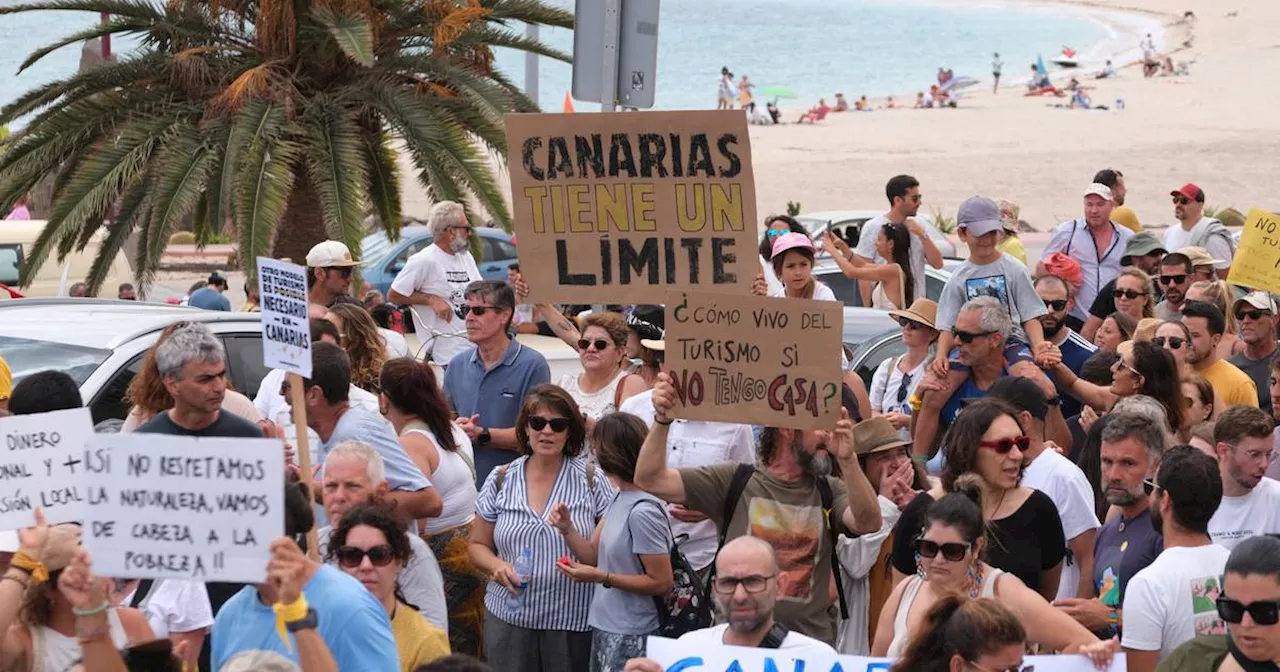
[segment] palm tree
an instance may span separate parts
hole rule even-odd
[[[344,241],[357,253],[367,214],[374,213],[391,236],[397,237],[401,221],[399,178],[393,146],[403,147],[432,198],[475,202],[508,230],[511,217],[487,159],[506,157],[503,114],[538,109],[494,64],[492,48],[505,46],[568,62],[569,56],[511,30],[516,21],[572,28],[572,13],[537,0],[165,0],[48,0],[0,9],[0,15],[30,11],[61,10],[110,14],[109,20],[31,53],[19,72],[60,48],[107,35],[135,36],[142,48],[123,59],[31,90],[0,110],[0,125],[34,114],[27,126],[14,134],[0,160],[0,213],[47,176],[54,176],[55,192],[49,220],[22,269],[24,284],[53,251],[60,261],[106,227],[105,240],[85,282],[95,292],[132,233],[138,233],[135,275],[144,287],[152,279],[171,232],[190,215],[197,242],[206,242],[233,221],[241,266],[252,275],[255,256],[266,254],[302,261],[309,246],[327,237]]]

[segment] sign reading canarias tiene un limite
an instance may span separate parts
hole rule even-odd
[[[698,289],[746,295],[759,268],[754,183],[746,118],[740,111],[684,111],[595,114],[513,114],[506,117],[515,227],[522,273],[530,289],[530,303],[662,303],[668,289]]]

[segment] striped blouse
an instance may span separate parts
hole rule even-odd
[[[513,612],[508,605],[509,592],[495,581],[489,581],[484,604],[490,613],[509,624],[528,629],[584,632],[589,630],[587,619],[592,599],[594,584],[574,582],[555,568],[558,557],[572,554],[561,533],[548,522],[547,516],[554,505],[562,502],[568,505],[574,529],[589,539],[598,519],[603,516],[615,494],[615,490],[599,469],[595,473],[592,486],[588,488],[585,457],[565,458],[552,488],[544,514],[539,516],[529,505],[524,470],[528,457],[523,456],[510,463],[501,491],[496,488],[497,468],[488,475],[476,502],[476,514],[494,526],[494,542],[498,557],[514,565],[523,547],[529,547],[533,566],[519,612]]]

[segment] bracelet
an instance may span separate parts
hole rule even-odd
[[[109,600],[104,599],[102,603],[98,606],[90,609],[83,609],[73,608],[72,612],[75,616],[84,617],[96,615],[106,611],[111,607]]]
[[[665,421],[659,420],[655,418],[655,423],[659,425],[666,426],[671,425],[674,421],[674,419],[669,419]]]
[[[292,646],[288,635],[287,624],[307,618],[309,607],[305,595],[300,592],[298,598],[290,604],[277,603],[272,606],[275,616],[275,622],[277,633],[288,651],[292,654]]]

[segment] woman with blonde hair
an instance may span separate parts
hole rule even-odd
[[[360,388],[373,394],[379,394],[379,378],[381,370],[387,359],[385,343],[371,315],[361,305],[348,303],[338,303],[329,308],[325,318],[337,328],[340,336],[340,345],[350,358],[351,383]]]
[[[1201,280],[1191,284],[1186,293],[1185,301],[1204,301],[1217,306],[1221,311],[1225,319],[1225,330],[1217,347],[1217,355],[1223,359],[1228,359],[1235,354],[1244,350],[1245,345],[1243,341],[1238,338],[1238,325],[1231,307],[1233,293],[1229,285],[1223,280]]]
[[[1131,266],[1123,269],[1116,278],[1113,293],[1114,301],[1117,312],[1125,313],[1134,319],[1135,323],[1140,320],[1153,317],[1155,301],[1152,296],[1152,282],[1150,276],[1140,269]]]

